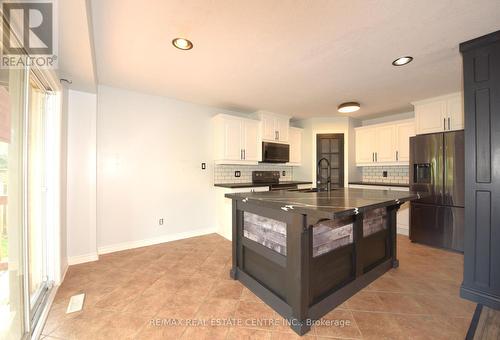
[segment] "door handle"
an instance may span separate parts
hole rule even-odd
[[[275,131],[275,140],[278,140],[278,131]]]
[[[246,160],[246,149],[243,149],[243,159]]]
[[[281,132],[277,131],[278,138],[277,139],[279,142],[280,138],[280,133]]]
[[[443,118],[444,128],[445,131],[446,129],[446,118]]]
[[[378,162],[378,154],[376,151],[375,156],[375,161]]]
[[[451,130],[451,119],[452,118],[448,117],[448,130]]]
[[[396,161],[398,161],[398,151],[396,151]]]
[[[375,162],[375,153],[372,153],[372,162]]]
[[[240,153],[240,159],[243,160],[243,151],[241,148]]]

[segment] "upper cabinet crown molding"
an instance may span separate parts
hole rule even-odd
[[[415,135],[415,126],[414,119],[409,119],[392,122],[365,126],[355,128],[356,166],[363,166],[398,165],[408,165],[409,159],[409,138]]]
[[[447,131],[460,130],[464,128],[463,99],[463,94],[460,92],[450,94],[418,101],[412,103],[415,109],[416,134],[422,134]]]
[[[289,134],[289,128],[290,116],[283,115],[270,112],[266,111],[258,111],[254,114],[260,121],[260,127],[261,137],[263,141],[286,143],[288,142]]]

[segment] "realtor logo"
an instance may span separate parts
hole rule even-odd
[[[0,68],[19,68],[29,65],[35,65],[40,68],[53,68],[57,67],[57,57],[55,49],[57,48],[56,34],[54,18],[55,18],[54,1],[49,0],[39,1],[21,1],[23,2],[4,1],[2,5],[2,12],[4,17],[3,26],[1,59]]]

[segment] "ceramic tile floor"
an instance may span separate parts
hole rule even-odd
[[[231,260],[231,243],[216,234],[198,237],[100,256],[100,261],[70,267],[64,282],[58,292],[43,331],[43,339],[283,339],[299,338],[290,329],[279,323],[259,323],[254,320],[282,320],[277,314],[238,282],[230,279],[228,274]],[[398,240],[400,267],[387,273],[323,318],[334,325],[316,326],[303,338],[310,339],[352,338],[367,339],[464,339],[475,308],[474,304],[458,297],[464,256],[410,243],[407,237],[401,236]],[[80,292],[87,293],[83,312],[64,314],[69,297]],[[201,325],[202,320],[233,320],[233,324],[219,326]],[[181,324],[167,324],[171,319],[184,320]],[[193,319],[192,325],[185,324]],[[235,324],[238,319],[241,325]]]

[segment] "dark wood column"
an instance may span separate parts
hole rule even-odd
[[[461,296],[496,309],[500,309],[500,144],[500,30],[494,33],[460,44],[460,50],[463,56],[465,132],[465,234],[464,257],[464,278],[461,289]]]

